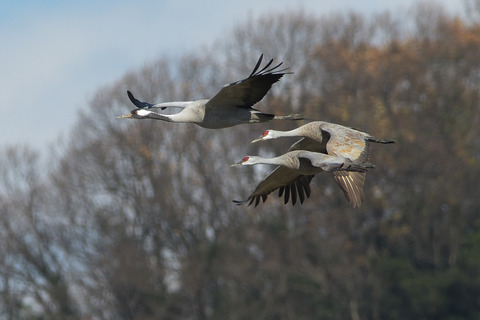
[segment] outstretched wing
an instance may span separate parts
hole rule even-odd
[[[127,94],[131,102],[137,107],[143,109],[147,108],[148,109],[154,107],[155,105],[145,102],[140,101],[134,97],[132,93],[129,91],[127,91]],[[161,111],[162,110],[166,109],[166,107],[160,107]]]
[[[339,156],[347,158],[356,163],[372,167],[368,162],[369,155],[368,140],[369,135],[358,130],[337,125],[328,123],[323,123],[321,128],[322,132],[327,132],[330,136],[326,144],[326,150],[329,155]],[[332,173],[336,182],[343,192],[346,198],[353,207],[360,207],[365,200],[364,187],[366,172],[336,171]]]
[[[273,62],[272,58],[264,67],[259,70],[264,55],[262,54],[252,72],[246,79],[240,80],[226,85],[213,97],[207,102],[206,107],[211,109],[212,108],[232,107],[233,106],[244,108],[250,108],[264,97],[271,88],[273,84],[279,80],[283,75],[289,72],[283,72],[287,69],[276,70],[282,65],[282,63],[270,68],[270,67]]]
[[[287,204],[291,198],[292,205],[295,205],[298,197],[301,203],[310,196],[310,187],[309,185],[314,176],[312,175],[305,176],[300,174],[296,171],[283,166],[279,166],[272,171],[264,180],[259,183],[253,193],[244,201],[233,201],[239,205],[248,202],[248,206],[255,202],[255,208],[259,203],[261,199],[264,203],[265,202],[269,194],[279,188],[279,197],[284,197],[284,203]]]
[[[360,207],[363,202],[364,202],[365,198],[364,190],[363,190],[365,179],[366,173],[364,172],[335,171],[333,174],[335,180],[338,185],[342,190],[345,196],[350,203],[354,207]]]

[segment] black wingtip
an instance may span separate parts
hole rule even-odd
[[[259,58],[252,72],[249,77],[251,77],[255,74],[259,67],[262,61],[263,57],[263,53],[262,53]]]
[[[238,206],[242,205],[247,201],[241,200],[232,200],[232,202],[236,204]]]
[[[142,108],[140,101],[135,98],[134,95],[130,92],[132,91],[127,90],[127,95],[130,101],[136,106],[140,108]]]
[[[132,91],[127,90],[127,94],[130,100],[137,108],[144,109],[148,109],[153,107],[155,106],[151,104],[146,102],[143,102],[134,97],[134,95],[130,92]],[[162,110],[166,109],[166,107],[157,107],[160,108]]]
[[[273,62],[274,61],[273,58],[258,72],[260,73],[264,72]],[[272,70],[276,68],[282,64],[282,61],[280,64],[273,68],[272,69]],[[268,72],[267,70],[266,72]]]

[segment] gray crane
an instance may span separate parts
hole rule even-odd
[[[137,108],[126,114],[122,115],[116,118],[154,119],[171,122],[186,123],[193,123],[205,128],[216,129],[229,127],[245,123],[254,123],[265,122],[271,120],[300,120],[304,118],[297,114],[292,114],[284,116],[277,116],[273,114],[264,113],[251,107],[261,100],[267,93],[275,82],[277,82],[283,75],[289,73],[285,69],[277,70],[282,63],[272,67],[273,59],[270,60],[264,67],[259,70],[263,58],[262,54],[252,72],[246,79],[241,80],[225,85],[213,98],[191,101],[186,101],[166,102],[154,104],[140,101],[134,97],[130,91],[127,91],[128,96],[131,101]],[[171,107],[183,108],[179,113],[168,115],[159,113],[159,111]]]
[[[322,153],[302,150],[292,150],[282,155],[271,158],[265,158],[257,156],[246,156],[240,161],[231,166],[263,164],[269,164],[278,166],[274,172],[278,170],[280,179],[291,180],[296,180],[301,177],[312,177],[317,174],[323,172],[336,172],[340,171],[351,172],[359,172],[363,173],[367,171],[367,168],[373,168],[373,164],[365,163],[358,164],[347,158],[340,156],[333,156]],[[310,191],[309,184],[296,183],[292,188],[286,187],[285,198],[285,203],[288,202],[291,195],[293,205],[297,202],[297,194],[302,204],[306,196],[310,197]],[[240,201],[234,200],[235,203],[240,204],[247,202],[251,205],[255,200],[256,207],[261,199],[266,200],[268,193],[264,193],[258,196],[252,195],[245,201]],[[264,189],[275,188],[279,187],[267,184],[262,187]]]
[[[304,150],[316,152],[336,157],[342,157],[350,160],[355,163],[369,167],[374,166],[369,163],[369,142],[386,144],[395,142],[390,139],[380,140],[364,132],[351,128],[336,124],[320,121],[314,121],[289,131],[266,130],[260,137],[251,142],[287,137],[303,137],[292,145],[289,150]],[[279,196],[284,195],[284,204],[288,203],[291,194],[292,204],[295,204],[294,200],[295,194],[308,191],[307,196],[311,193],[309,185],[314,175],[303,175],[298,172],[294,173],[280,166],[274,170],[262,181],[258,185],[247,201],[250,200],[249,206],[254,200],[257,206],[261,198],[264,202],[269,194],[279,188]],[[332,173],[335,180],[347,199],[353,207],[360,207],[366,198],[363,189],[366,175],[365,171],[355,171],[337,170]],[[300,198],[302,204],[304,199]]]

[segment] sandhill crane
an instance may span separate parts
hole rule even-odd
[[[252,143],[263,140],[273,139],[283,137],[303,137],[292,145],[289,150],[306,150],[336,156],[347,158],[355,163],[364,164],[368,164],[369,142],[381,143],[385,144],[394,142],[392,139],[380,140],[364,132],[336,124],[320,121],[314,121],[289,131],[266,130],[262,136],[252,141]],[[255,199],[257,205],[261,197],[264,202],[268,194],[278,189],[280,198],[285,193],[285,204],[288,203],[290,193],[303,190],[310,190],[309,184],[313,177],[312,175],[305,176],[305,175],[294,174],[282,167],[277,167],[274,171],[269,174],[256,188],[254,192],[250,195],[248,199]],[[360,207],[365,198],[363,189],[366,172],[355,172],[338,170],[333,173],[335,181],[342,190],[345,196],[353,207]]]
[[[251,205],[255,200],[255,208],[261,199],[265,202],[268,193],[280,187],[274,183],[281,183],[281,193],[285,192],[285,203],[288,203],[291,194],[293,206],[295,204],[298,196],[302,204],[306,196],[309,197],[310,193],[309,183],[315,174],[323,172],[338,172],[339,170],[347,172],[366,172],[367,168],[373,168],[374,166],[368,163],[358,164],[347,158],[340,156],[333,156],[322,153],[300,150],[294,150],[273,158],[265,158],[257,156],[246,156],[239,162],[231,166],[245,165],[266,164],[278,165],[274,172],[278,172],[278,179],[269,183],[262,182],[259,186],[261,185],[262,193],[257,195],[255,191],[246,201],[233,201],[238,204],[249,202]],[[288,184],[293,184],[292,181],[295,181],[293,187]],[[283,181],[278,180],[283,179]]]
[[[154,104],[140,101],[134,97],[130,91],[127,91],[128,96],[131,101],[137,108],[126,114],[116,118],[156,119],[171,122],[190,123],[194,123],[202,127],[214,129],[224,128],[246,123],[252,123],[265,122],[271,120],[299,120],[303,118],[300,115],[292,114],[285,116],[276,116],[273,114],[263,113],[251,107],[263,98],[275,82],[289,72],[284,72],[286,69],[277,70],[281,63],[269,69],[273,61],[273,58],[261,69],[259,70],[263,58],[262,54],[252,72],[246,79],[241,80],[225,85],[213,98],[193,101],[188,101],[166,102]],[[169,107],[177,107],[184,108],[179,113],[168,115],[158,113],[158,110],[163,110]]]

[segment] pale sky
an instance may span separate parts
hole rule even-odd
[[[349,10],[367,14],[388,10],[408,9],[416,0],[241,0],[214,0],[210,1],[190,0],[131,1],[121,0],[91,1],[18,0],[0,2],[0,147],[16,144],[27,144],[41,151],[63,134],[67,134],[77,118],[78,109],[87,108],[87,103],[99,87],[111,84],[127,72],[142,67],[146,63],[164,55],[181,55],[198,47],[207,46],[227,34],[233,27],[246,21],[248,17],[256,17],[289,9],[302,8],[307,12],[322,15]],[[462,13],[464,1],[430,0],[443,3],[448,10]]]

